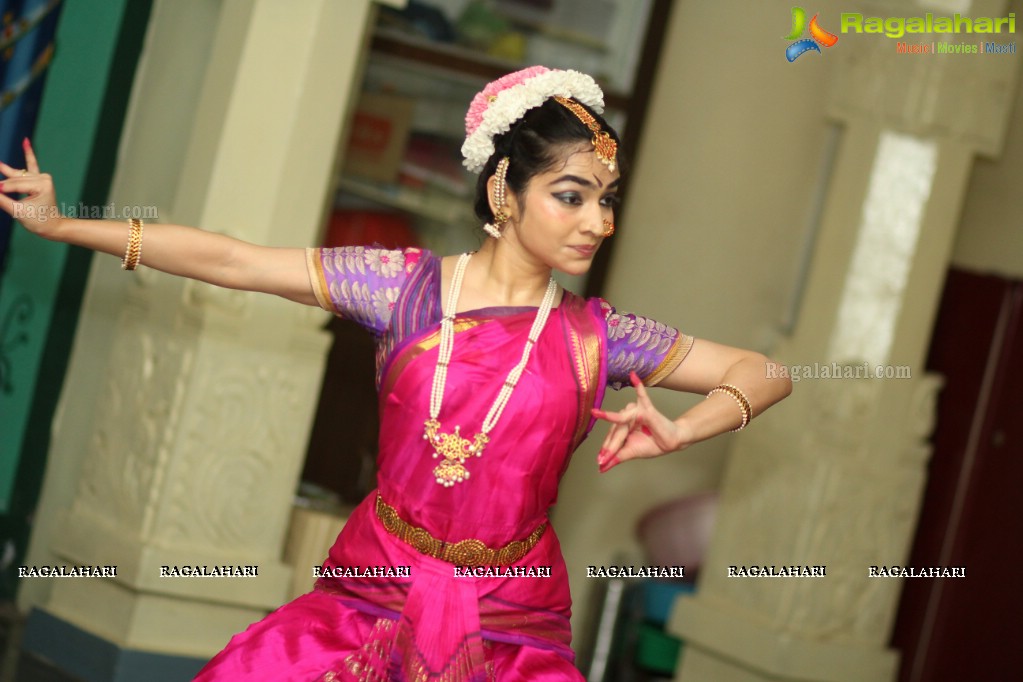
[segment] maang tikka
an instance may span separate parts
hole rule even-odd
[[[501,228],[505,222],[507,222],[510,216],[505,212],[506,202],[506,177],[508,168],[510,161],[510,157],[503,157],[499,162],[495,170],[494,177],[494,189],[493,194],[494,202],[497,208],[493,218],[494,223],[486,223],[483,227],[484,231],[489,235],[495,238],[501,238]]]
[[[576,101],[562,96],[554,96],[555,100],[574,114],[594,135],[591,140],[597,159],[607,167],[609,171],[614,172],[617,165],[617,144],[607,131],[603,130],[597,120]]]

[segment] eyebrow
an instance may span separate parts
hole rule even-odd
[[[565,174],[552,181],[551,185],[564,181],[571,181],[586,187],[594,187],[596,186],[603,187],[603,184],[598,181],[595,183],[582,177],[570,174]],[[619,184],[621,177],[617,178],[608,185],[608,189],[615,188]]]

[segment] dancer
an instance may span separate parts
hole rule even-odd
[[[197,680],[581,680],[570,645],[570,597],[565,563],[547,514],[571,455],[599,418],[609,423],[596,464],[603,473],[626,461],[667,455],[725,431],[741,429],[792,389],[785,378],[769,378],[764,355],[693,338],[668,325],[616,309],[602,298],[583,299],[557,286],[551,271],[585,274],[600,244],[614,234],[620,170],[617,134],[601,116],[603,95],[593,79],[578,72],[532,67],[491,82],[473,101],[466,118],[465,165],[479,175],[475,208],[487,235],[477,253],[441,257],[426,250],[355,247],[312,249],[265,248],[190,227],[68,219],[36,220],[56,212],[55,188],[27,144],[25,171],[1,164],[0,206],[42,237],[118,255],[127,271],[141,265],[226,287],[269,293],[331,311],[366,326],[377,338],[381,422],[377,488],[356,508],[323,564],[324,575],[312,590],[239,633],[199,674]],[[706,394],[708,398],[673,420],[652,403],[647,386]],[[605,388],[632,384],[637,399],[619,411],[600,410]]]

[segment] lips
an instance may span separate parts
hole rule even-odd
[[[581,256],[589,257],[593,255],[596,251],[598,247],[595,245],[580,245],[576,246],[571,246],[570,248],[578,252]]]

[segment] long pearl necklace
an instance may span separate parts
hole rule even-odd
[[[497,423],[527,363],[532,349],[549,316],[558,286],[552,276],[549,281],[546,292],[528,335],[521,359],[510,371],[487,415],[480,430],[471,441],[461,436],[460,426],[456,426],[453,433],[443,433],[438,418],[442,404],[447,372],[453,348],[455,312],[466,267],[472,254],[463,253],[456,264],[441,325],[438,361],[434,372],[430,401],[430,419],[425,422],[423,438],[429,441],[435,450],[433,457],[443,459],[433,470],[437,484],[450,487],[469,478],[469,472],[464,465],[465,460],[472,456],[479,457],[489,440],[488,434]]]

